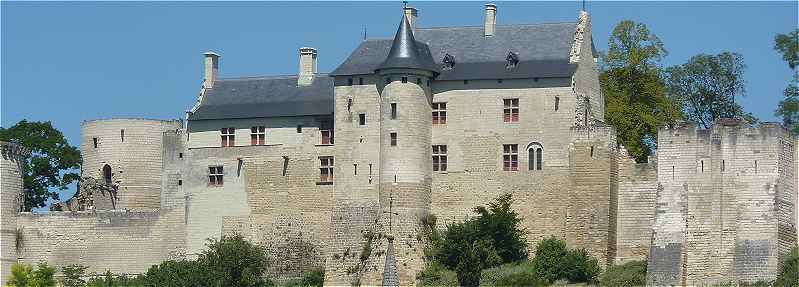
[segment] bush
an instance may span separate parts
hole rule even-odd
[[[459,286],[456,273],[453,271],[448,269],[440,263],[436,261],[434,261],[429,264],[423,270],[418,273],[416,278],[420,286]]]
[[[535,271],[533,263],[528,261],[520,261],[522,262],[506,264],[484,270],[481,275],[480,286],[528,286],[532,287],[543,286],[547,286],[548,283],[538,277]]]
[[[264,249],[247,241],[239,234],[229,236],[223,235],[220,240],[210,239],[207,245],[208,249],[203,252],[197,260],[201,267],[197,269],[208,272],[202,276],[212,276],[214,282],[205,286],[248,287],[263,286],[267,286],[271,283],[262,277],[266,267],[266,254]]]
[[[22,263],[14,263],[11,267],[11,273],[10,277],[6,283],[10,287],[27,287],[28,283],[31,279],[33,270],[32,266],[30,264]]]
[[[213,281],[205,267],[196,261],[177,261],[167,260],[158,265],[154,265],[149,268],[145,276],[145,282],[146,286],[206,286]]]
[[[290,287],[306,287],[323,286],[324,282],[324,269],[320,268],[317,268],[306,272],[303,274],[303,278],[300,280],[294,280],[286,282],[283,286]]]
[[[782,262],[782,266],[779,274],[774,284],[775,287],[780,287],[799,286],[799,247],[794,247],[788,257]]]
[[[647,261],[632,261],[619,265],[615,265],[608,268],[605,273],[600,276],[599,282],[600,286],[617,286],[621,287],[630,286],[646,286]]]
[[[34,270],[30,264],[22,263],[14,263],[11,268],[11,275],[8,281],[6,282],[7,286],[16,287],[52,287],[56,286],[56,282],[54,279],[55,269],[44,262],[37,264],[37,268]]]
[[[596,259],[590,256],[585,249],[577,249],[575,250],[570,250],[563,262],[566,275],[566,279],[570,282],[586,282],[591,283],[595,282],[601,270]]]
[[[68,265],[61,268],[63,276],[61,280],[61,284],[65,287],[82,287],[86,285],[86,281],[82,279],[85,273],[85,270],[89,267],[80,265],[74,264],[72,265]]]
[[[551,283],[562,278],[566,278],[566,271],[562,263],[569,253],[565,242],[554,237],[550,237],[538,243],[535,254],[534,262],[534,266],[539,278],[549,283]]]
[[[143,276],[129,277],[125,275],[117,275],[107,270],[104,275],[95,277],[88,280],[86,286],[89,287],[135,287],[148,286],[144,277]]]

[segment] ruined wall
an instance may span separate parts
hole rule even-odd
[[[795,211],[794,199],[796,195],[793,139],[784,129],[774,124],[764,124],[759,127],[748,127],[736,121],[718,121],[711,130],[700,130],[692,125],[680,125],[673,128],[661,128],[659,132],[658,179],[661,185],[658,194],[658,206],[649,263],[648,280],[649,284],[712,284],[718,282],[741,280],[745,281],[772,280],[776,277],[779,258],[788,252],[788,246],[796,245],[795,225],[790,223]]]
[[[7,279],[10,273],[10,268],[17,260],[18,252],[18,248],[17,220],[16,215],[20,208],[23,185],[23,164],[30,151],[16,144],[4,142],[0,142],[0,286],[4,286]]]
[[[91,267],[86,272],[104,273],[107,269],[115,273],[137,274],[145,272],[150,266],[166,260],[185,258],[185,227],[183,208],[168,211],[144,211],[52,212],[43,214],[21,213],[18,218],[18,225],[21,231],[22,244],[19,257],[25,262],[33,264],[44,261],[57,268],[71,264],[79,264]]]
[[[593,49],[592,28],[590,16],[587,12],[581,11],[579,15],[578,22],[574,36],[574,41],[570,55],[570,62],[575,63],[578,65],[573,77],[573,85],[577,94],[579,94],[581,99],[588,99],[589,111],[590,109],[589,119],[594,120],[604,121],[604,98],[601,92],[599,77],[598,67],[593,54]]]
[[[615,236],[615,243],[616,253],[613,264],[623,264],[630,261],[641,260],[647,260],[650,249],[650,245],[652,238],[652,227],[654,223],[658,183],[657,182],[657,164],[654,160],[647,163],[636,163],[625,150],[621,149],[617,154],[618,174],[615,184],[617,185],[616,190],[615,205],[612,201],[611,205],[617,215],[615,221],[615,226],[611,229],[616,231]]]
[[[114,202],[116,209],[156,209],[161,207],[162,176],[164,149],[164,132],[180,130],[182,126],[180,121],[171,121],[136,119],[111,119],[105,120],[84,121],[81,125],[81,151],[83,159],[82,176],[94,178],[103,181],[103,168],[107,165],[111,168],[113,182],[119,184],[117,198]],[[107,195],[99,193],[94,195],[94,204],[96,209],[103,210],[113,209],[111,198]],[[98,144],[94,146],[95,139]]]

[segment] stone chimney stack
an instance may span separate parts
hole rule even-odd
[[[314,48],[307,47],[303,47],[299,49],[300,56],[299,71],[297,86],[307,86],[313,84],[314,77],[317,71],[317,50]]]
[[[489,4],[485,4],[485,15],[484,32],[484,36],[493,36],[495,32],[497,8],[495,4],[491,3],[487,3]]]
[[[403,8],[404,14],[410,25],[413,31],[414,30],[415,32],[417,19],[418,14],[418,10],[415,8],[407,6]]]
[[[219,65],[219,61],[220,55],[211,51],[209,51],[204,53],[205,62],[204,67],[204,82],[203,86],[206,88],[213,88],[214,83],[218,76]]]

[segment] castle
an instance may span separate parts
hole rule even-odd
[[[436,219],[439,228],[471,216],[472,207],[484,205],[503,193],[511,193],[531,245],[551,235],[565,239],[571,247],[584,248],[604,266],[648,259],[648,282],[653,285],[693,285],[736,280],[766,280],[775,279],[779,262],[797,242],[796,139],[775,123],[752,127],[733,120],[720,121],[709,131],[686,123],[660,128],[657,154],[647,163],[636,163],[616,141],[614,128],[606,124],[589,14],[581,11],[576,22],[518,25],[496,25],[498,6],[485,4],[484,26],[417,28],[418,10],[406,6],[394,39],[366,39],[336,69],[325,75],[316,69],[317,50],[305,47],[299,49],[299,73],[291,76],[219,78],[220,54],[205,52],[204,80],[196,103],[186,114],[186,120],[116,119],[87,121],[82,124],[83,181],[79,194],[63,205],[66,210],[43,213],[19,212],[20,164],[28,151],[12,143],[2,143],[2,235],[0,243],[0,285],[6,280],[13,261],[46,261],[55,266],[78,263],[95,272],[140,273],[163,260],[195,258],[208,239],[235,232],[266,248],[270,259],[267,273],[278,280],[296,278],[309,268],[324,267],[326,285],[414,285],[416,273],[424,267],[422,231]]]

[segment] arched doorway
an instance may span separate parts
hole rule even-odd
[[[112,183],[112,171],[111,167],[107,164],[103,166],[103,176],[106,185],[111,185]]]

